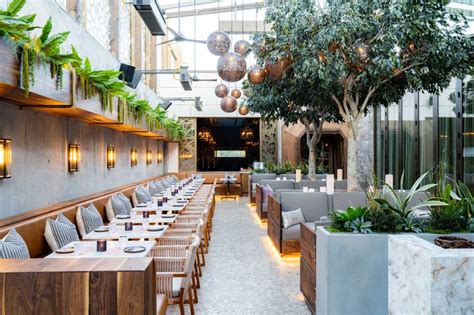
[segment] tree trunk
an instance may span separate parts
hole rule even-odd
[[[308,177],[311,179],[315,179],[316,170],[317,150],[317,143],[314,145],[310,144],[312,143],[307,143],[309,151],[308,162]]]
[[[360,191],[359,176],[360,168],[359,170],[358,151],[358,121],[353,124],[348,123],[349,134],[348,141],[348,146],[347,169],[348,191]]]

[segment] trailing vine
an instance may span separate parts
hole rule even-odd
[[[63,72],[66,67],[75,70],[81,91],[82,99],[89,99],[98,94],[102,110],[112,112],[114,107],[114,99],[117,98],[118,120],[123,123],[125,119],[125,112],[140,124],[144,117],[149,129],[160,128],[166,129],[170,138],[180,141],[184,136],[184,129],[178,121],[168,118],[164,109],[158,104],[154,109],[147,100],[141,99],[135,94],[125,90],[125,83],[119,79],[121,72],[116,70],[99,70],[93,69],[88,58],[82,59],[72,45],[71,51],[66,53],[62,52],[62,47],[70,32],[63,32],[51,35],[52,21],[50,17],[43,27],[33,25],[36,15],[18,16],[19,13],[26,3],[26,0],[13,0],[4,11],[0,9],[0,38],[10,43],[17,54],[21,67],[21,85],[27,98],[31,87],[35,83],[35,66],[39,64],[49,65],[51,77],[56,79],[56,88],[62,90]],[[42,29],[41,35],[29,35],[34,29]]]

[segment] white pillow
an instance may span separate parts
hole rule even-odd
[[[291,211],[284,211],[280,212],[282,213],[283,226],[285,229],[291,226],[302,223],[305,223],[305,219],[303,214],[301,208]]]
[[[99,227],[103,226],[103,221],[101,215],[95,207],[92,202],[87,208],[80,206],[76,214],[76,220],[80,234],[83,236],[91,232],[95,229]]]
[[[76,226],[70,221],[62,214],[59,214],[56,220],[47,219],[44,236],[50,248],[54,251],[70,243],[75,241],[79,241]]]

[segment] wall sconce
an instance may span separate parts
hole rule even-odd
[[[180,159],[183,160],[189,160],[193,158],[193,157],[192,153],[188,152],[184,152],[180,154]]]
[[[131,164],[132,168],[133,166],[137,166],[138,154],[138,152],[136,148],[132,148],[131,151]]]
[[[116,161],[115,147],[109,146],[107,148],[107,168],[115,168],[115,159]]]
[[[80,153],[80,145],[76,144],[69,144],[68,149],[68,164],[69,172],[78,172],[80,169],[80,158],[81,160]]]
[[[157,163],[159,164],[163,163],[163,153],[160,151],[158,151],[157,154]]]
[[[150,150],[146,150],[146,163],[147,165],[151,165],[152,163],[152,151]]]
[[[0,139],[0,179],[11,178],[11,170],[12,154],[11,143],[12,143],[11,139]]]

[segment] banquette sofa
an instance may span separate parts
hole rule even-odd
[[[297,224],[284,228],[282,213],[301,209],[304,217],[304,224],[315,226],[316,225],[328,225],[330,222],[321,217],[328,217],[329,212],[340,209],[345,209],[350,206],[364,206],[368,203],[364,192],[335,192],[333,196],[322,192],[281,191],[278,191],[275,195],[268,198],[268,221],[267,232],[274,245],[282,255],[299,252],[300,224]]]
[[[256,200],[255,199],[256,206],[256,210],[257,214],[261,220],[267,218],[268,208],[268,196],[275,196],[276,192],[290,190],[301,191],[305,186],[309,189],[313,189],[318,193],[321,187],[326,187],[326,181],[322,179],[310,180],[304,179],[299,182],[297,182],[290,180],[261,180],[256,186],[256,194],[255,192]],[[335,181],[335,191],[347,191],[347,180],[340,181]]]

